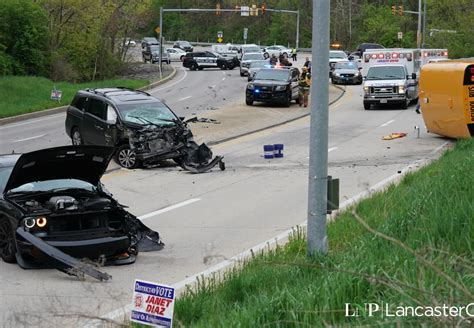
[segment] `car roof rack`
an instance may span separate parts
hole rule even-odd
[[[119,90],[113,90],[102,92],[101,92],[96,89],[92,88],[87,88],[89,89],[84,89],[88,92],[89,92],[106,97],[107,97],[107,94],[112,92],[116,92]],[[131,88],[125,87],[115,87],[115,89],[123,90],[127,90],[132,91],[143,94],[148,96],[152,96],[150,94],[144,91],[140,90],[136,90]]]

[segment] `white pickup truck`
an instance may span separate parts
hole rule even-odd
[[[369,110],[371,105],[388,104],[399,104],[403,109],[407,109],[410,102],[416,100],[418,97],[418,86],[416,72],[409,75],[405,66],[403,65],[377,65],[369,68],[364,77],[364,81],[363,85],[364,93],[363,105],[365,110]]]

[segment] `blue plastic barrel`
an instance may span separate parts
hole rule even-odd
[[[274,144],[274,157],[277,158],[281,158],[283,157],[283,153],[284,145],[282,144]]]
[[[264,158],[266,159],[270,159],[274,158],[274,145],[265,145],[263,146],[264,150]]]

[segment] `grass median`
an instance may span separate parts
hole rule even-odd
[[[48,79],[42,77],[22,76],[4,76],[0,78],[0,118],[8,117],[42,110],[62,106],[69,105],[73,97],[78,90],[86,88],[109,87],[114,87],[118,86],[136,89],[149,84],[149,80],[139,80],[115,79],[93,82],[75,84],[66,82],[54,82]],[[50,100],[51,90],[55,88],[62,91],[62,97],[61,102]]]
[[[176,303],[174,319],[177,326],[196,327],[259,327],[394,326],[472,326],[473,322],[456,316],[430,316],[430,307],[465,306],[473,302],[474,286],[474,213],[472,169],[474,165],[474,139],[458,141],[455,148],[445,153],[442,158],[417,172],[406,175],[398,185],[393,185],[354,206],[328,225],[329,251],[328,256],[309,259],[306,255],[306,239],[302,230],[296,230],[288,243],[273,250],[255,256],[244,265],[233,269],[218,278],[201,281],[196,289],[189,289]],[[423,306],[423,316],[412,316],[410,307]],[[381,308],[370,317],[368,311],[370,306],[375,310],[377,306],[366,303],[375,303]]]

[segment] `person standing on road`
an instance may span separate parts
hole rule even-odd
[[[308,99],[310,91],[311,83],[311,74],[306,66],[302,67],[302,72],[299,78],[298,84],[299,86],[299,104],[300,108],[303,104],[306,108],[308,104]]]
[[[294,62],[297,61],[297,52],[296,48],[293,48],[292,51],[292,59]]]
[[[278,60],[278,59],[275,54],[272,54],[271,59],[270,57],[269,63],[274,66],[275,65],[277,64]]]
[[[306,60],[303,66],[304,68],[305,66],[310,74],[311,72],[311,60],[310,62],[309,57],[306,57]]]

